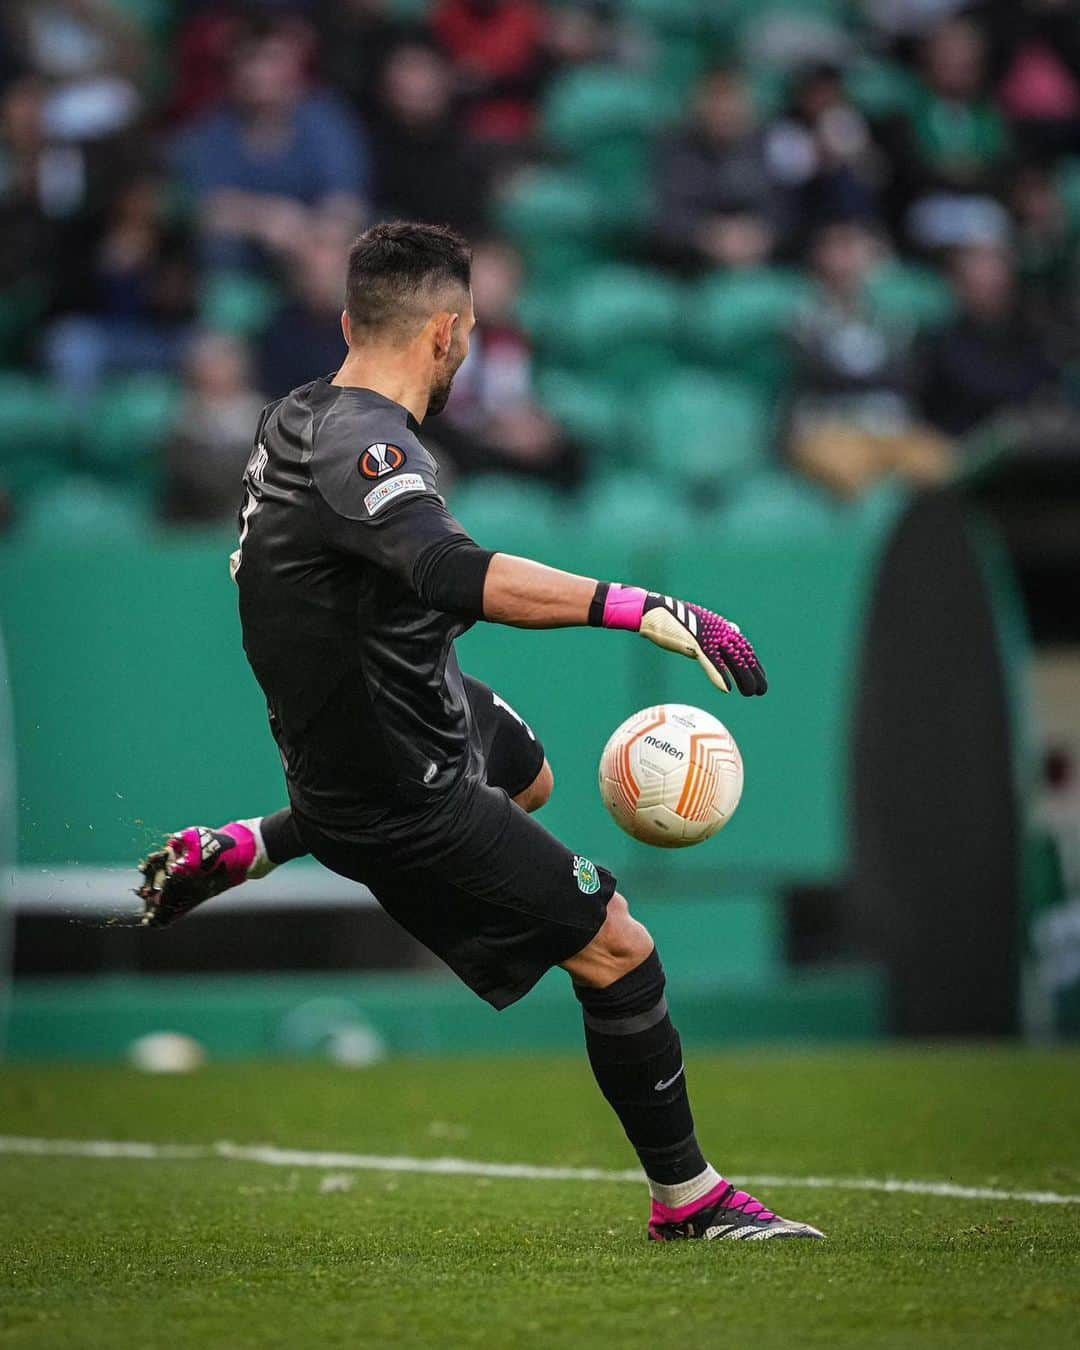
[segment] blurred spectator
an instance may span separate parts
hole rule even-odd
[[[341,327],[347,253],[351,237],[332,220],[307,234],[293,254],[290,270],[290,302],[274,316],[262,339],[258,353],[259,384],[269,397],[279,397],[319,376],[336,371],[345,357],[345,345]]]
[[[140,112],[142,101],[136,84],[146,66],[141,31],[109,0],[11,0],[7,18],[16,51],[28,66],[47,80],[46,122],[52,139],[85,142],[112,136],[133,125]]]
[[[389,0],[321,0],[318,12],[318,26],[323,38],[322,68],[330,83],[348,97],[366,121],[376,110],[380,77],[393,51],[403,44],[423,39],[425,31],[422,24],[397,17]]]
[[[986,41],[980,27],[970,18],[951,18],[929,35],[922,50],[922,81],[909,119],[894,128],[891,146],[896,182],[907,208],[905,225],[914,243],[932,250],[1004,238],[1007,231],[1007,216],[993,195],[1000,187],[1009,141],[1005,121],[987,95]]]
[[[649,52],[648,38],[630,22],[623,22],[628,16],[609,0],[578,0],[574,5],[556,5],[548,11],[546,37],[549,53],[557,65],[571,66],[603,61],[641,65]]]
[[[87,180],[85,155],[75,147],[51,145],[46,138],[44,123],[44,89],[39,79],[28,75],[9,85],[0,97],[0,256],[0,288],[32,278],[43,284],[53,273],[60,223],[85,208]]]
[[[185,21],[174,38],[175,72],[168,112],[174,122],[188,122],[212,109],[227,97],[231,56],[243,23],[233,6],[227,4],[198,11]]]
[[[1080,150],[1080,2],[1068,0],[994,0],[988,18],[991,35],[996,37],[1004,67],[999,86],[999,100],[1010,121],[1022,146],[1048,154]]]
[[[70,395],[83,400],[95,394],[103,378],[110,374],[172,369],[178,362],[186,334],[194,315],[195,284],[189,233],[171,218],[167,182],[149,174],[130,183],[112,199],[99,232],[87,239],[85,254],[63,260],[56,305],[62,313],[45,334],[44,353],[48,369]]]
[[[580,450],[538,405],[533,388],[532,351],[515,315],[522,282],[521,261],[514,249],[502,241],[491,241],[477,245],[473,256],[472,283],[477,324],[472,334],[470,354],[455,378],[451,399],[444,413],[424,431],[445,451],[457,472],[501,472],[543,480],[559,488],[574,488],[581,482],[584,467]]]
[[[822,227],[813,243],[811,261],[818,295],[800,317],[793,334],[795,381],[791,418],[790,459],[799,469],[844,496],[856,496],[882,478],[893,474],[916,483],[938,482],[948,475],[952,459],[944,437],[919,422],[916,401],[917,373],[912,332],[882,322],[872,311],[865,293],[869,276],[880,257],[876,236],[858,221],[840,221]]]
[[[1041,396],[1055,396],[1059,372],[1046,347],[1045,341],[1022,315],[1012,259],[1006,249],[993,246],[974,246],[958,252],[952,263],[953,282],[961,312],[955,321],[935,336],[927,348],[925,410],[932,423],[951,435],[962,435],[1001,410],[1020,408]]]
[[[249,360],[245,346],[234,338],[207,333],[196,340],[189,349],[185,369],[186,393],[179,423],[165,451],[164,517],[174,524],[204,524],[234,521],[242,496],[242,475],[251,450],[253,433],[264,399],[252,386]]]
[[[440,53],[417,43],[397,48],[390,56],[380,78],[380,98],[373,119],[374,136],[375,194],[380,210],[387,215],[453,225],[468,234],[474,231],[482,219],[486,195],[485,175],[455,126],[451,110],[453,72]]]
[[[764,134],[757,124],[743,74],[733,69],[718,69],[705,76],[695,92],[691,120],[660,147],[657,169],[656,231],[660,244],[674,260],[691,265],[749,269],[767,260],[789,226],[787,197],[775,180],[766,151]]]
[[[966,8],[971,0],[862,0],[862,9],[869,20],[887,37],[900,37],[923,34],[943,19]]]
[[[533,0],[440,0],[431,23],[437,41],[454,66],[467,107],[466,126],[470,135],[480,141],[518,143],[531,134],[535,120],[535,105],[548,62],[545,40],[547,17],[541,5]]]
[[[1018,275],[1022,290],[1022,303],[1025,314],[1062,355],[1072,355],[1078,348],[1078,284],[1080,280],[1080,242],[1061,191],[1059,177],[1053,166],[1033,160],[1019,166],[1013,178],[1009,199],[1016,225],[1015,248]]]
[[[817,224],[835,216],[869,216],[875,213],[874,168],[870,132],[864,117],[847,97],[839,67],[818,64],[805,69],[794,77],[788,112],[767,131],[766,150],[771,173],[794,195],[794,217],[804,242],[812,235]]]
[[[292,246],[320,211],[338,213],[355,225],[361,219],[370,190],[367,142],[356,119],[335,95],[307,91],[304,71],[309,48],[292,23],[250,26],[238,40],[231,68],[228,103],[218,111],[205,115],[176,139],[175,158],[180,174],[198,202],[208,261],[211,265],[251,267]]]

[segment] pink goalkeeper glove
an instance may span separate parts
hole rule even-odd
[[[714,685],[724,692],[730,692],[734,684],[744,696],[763,695],[767,689],[766,676],[753,648],[736,625],[710,610],[660,594],[616,583],[599,583],[592,604],[588,621],[595,626],[635,631],[665,649],[681,653],[699,662]]]

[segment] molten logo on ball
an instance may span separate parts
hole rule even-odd
[[[656,706],[632,715],[614,732],[603,752],[599,773],[601,797],[618,825],[637,840],[660,847],[675,848],[698,844],[720,830],[732,816],[740,800],[743,784],[743,767],[740,752],[730,732],[714,716],[695,707],[674,704]]]

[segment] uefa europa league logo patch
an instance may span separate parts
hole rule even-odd
[[[359,458],[358,467],[362,476],[370,480],[376,480],[395,472],[406,463],[406,454],[400,447],[387,443],[374,443],[366,448]]]

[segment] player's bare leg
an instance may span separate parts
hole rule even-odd
[[[164,927],[178,920],[208,900],[247,881],[259,879],[282,864],[307,854],[288,807],[271,815],[240,820],[219,827],[193,826],[176,832],[137,865],[143,879],[136,892],[144,904],[142,926]],[[512,799],[529,814],[538,810],[549,800],[555,784],[551,767],[546,758],[534,780]]]
[[[563,965],[571,975],[583,1011],[588,1056],[600,1090],[615,1111],[642,1164],[653,1196],[648,1233],[652,1241],[729,1239],[758,1241],[779,1238],[822,1238],[817,1228],[784,1219],[722,1177],[703,1157],[695,1135],[680,1041],[667,1009],[663,969],[648,930],[631,916],[624,897],[616,893],[608,904],[608,917],[593,942]]]

